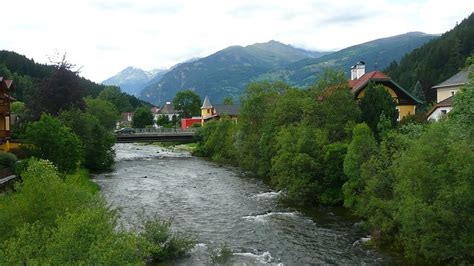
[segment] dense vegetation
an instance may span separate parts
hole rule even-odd
[[[366,220],[366,227],[372,234],[372,243],[400,250],[412,263],[469,263],[474,261],[474,221],[471,216],[474,205],[474,181],[472,177],[474,162],[474,125],[474,81],[456,96],[453,110],[446,119],[430,124],[420,124],[410,117],[398,124],[394,119],[394,105],[385,91],[373,86],[367,92],[369,97],[356,104],[342,74],[326,73],[325,77],[309,89],[304,90],[294,89],[282,83],[255,83],[248,86],[242,100],[241,112],[237,124],[229,119],[208,123],[199,131],[200,142],[194,153],[198,155],[207,156],[218,162],[235,164],[264,178],[269,178],[276,187],[285,191],[287,200],[295,204],[308,206],[323,205],[343,205]]]
[[[423,88],[429,102],[436,100],[436,91],[431,89],[431,87],[447,79],[458,72],[464,65],[465,60],[474,53],[474,14],[472,14],[464,20],[452,30],[447,32],[440,37],[426,44],[403,57],[399,63],[394,62],[383,71],[390,76],[406,89],[413,90],[418,80]]]
[[[16,192],[0,196],[0,264],[5,265],[31,264],[36,265],[92,264],[111,265],[156,263],[181,256],[195,244],[194,236],[175,232],[170,229],[170,222],[152,218],[145,219],[137,229],[127,230],[119,226],[117,213],[109,209],[103,200],[97,192],[97,187],[90,181],[87,173],[83,170],[67,175],[61,174],[54,165],[48,161],[33,159],[23,163],[21,172],[22,182],[16,182]]]
[[[26,104],[19,102],[12,104],[12,111],[20,117],[20,121],[16,124],[14,134],[22,139],[23,144],[18,152],[23,160],[17,162],[17,158],[11,153],[0,153],[0,169],[13,171],[21,177],[21,181],[15,183],[14,190],[0,194],[0,265],[32,264],[37,265],[89,264],[112,265],[157,263],[182,256],[195,245],[195,237],[187,234],[173,232],[170,221],[153,218],[145,220],[134,229],[124,229],[118,221],[117,212],[110,209],[98,192],[98,187],[89,180],[88,170],[101,171],[110,169],[114,161],[114,152],[112,147],[115,142],[112,132],[120,111],[133,110],[134,106],[143,106],[139,101],[133,102],[116,87],[105,87],[94,96],[88,92],[87,82],[71,69],[72,66],[64,60],[53,66],[43,66],[52,71],[48,75],[29,83],[28,92],[24,99]],[[147,111],[151,118],[150,107],[142,107],[138,109]]]

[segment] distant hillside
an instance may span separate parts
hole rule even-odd
[[[349,78],[350,66],[359,61],[366,61],[367,71],[372,71],[376,69],[382,69],[388,66],[391,62],[400,60],[405,54],[436,38],[438,36],[417,32],[411,32],[404,34],[375,40],[346,48],[342,50],[317,58],[304,59],[292,64],[285,68],[263,74],[257,79],[262,80],[282,80],[294,86],[307,86],[313,84],[323,72],[325,68],[331,68],[340,71],[344,71]]]
[[[394,62],[384,71],[405,88],[412,89],[418,80],[419,80],[423,88],[428,101],[435,101],[435,92],[431,87],[445,80],[459,71],[463,67],[467,57],[474,54],[474,12],[453,29],[445,33],[439,38],[428,43],[413,51],[401,59],[400,63]]]
[[[115,75],[102,82],[102,84],[109,85],[114,85],[120,87],[122,91],[132,95],[138,96],[143,88],[150,82],[157,83],[164,75],[169,70],[159,69],[150,71],[146,71],[139,68],[132,67],[128,67],[123,70]]]
[[[237,100],[241,93],[243,88],[251,81],[260,75],[269,71],[285,67],[292,63],[308,57],[318,57],[326,53],[312,52],[297,48],[274,41],[270,41],[266,43],[258,43],[244,47],[240,46],[232,46],[215,53],[207,57],[191,62],[180,64],[173,68],[167,73],[163,77],[158,83],[151,84],[141,92],[140,97],[145,100],[158,104],[173,99],[177,91],[185,89],[191,89],[195,91],[202,97],[207,94],[212,95],[213,101],[220,102],[224,97],[229,96],[233,97]]]

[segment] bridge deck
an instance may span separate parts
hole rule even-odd
[[[170,131],[172,130],[162,131],[155,130],[151,129],[154,131],[142,132],[138,131],[138,133],[128,134],[120,134],[116,136],[116,142],[119,143],[144,142],[190,142],[194,141],[195,130],[182,130]]]

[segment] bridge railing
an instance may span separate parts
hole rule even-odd
[[[163,133],[179,133],[192,132],[192,133],[196,132],[198,128],[190,128],[186,129],[176,128],[133,128],[134,132],[137,134],[144,134]]]

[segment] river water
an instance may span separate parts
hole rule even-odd
[[[358,243],[365,234],[355,227],[356,222],[339,209],[325,209],[317,211],[304,212],[281,204],[279,200],[283,193],[273,190],[261,180],[245,176],[236,168],[223,166],[192,156],[187,152],[171,151],[157,146],[132,144],[116,144],[117,163],[113,172],[96,176],[95,180],[101,187],[107,202],[120,210],[121,218],[125,224],[134,222],[141,216],[157,215],[163,218],[173,218],[173,229],[197,233],[198,243],[188,257],[172,263],[180,265],[202,265],[211,263],[209,255],[211,249],[227,244],[233,251],[230,263],[240,265],[278,264],[285,265],[334,264],[342,265],[381,264],[394,263],[394,258],[373,249],[365,248]]]

